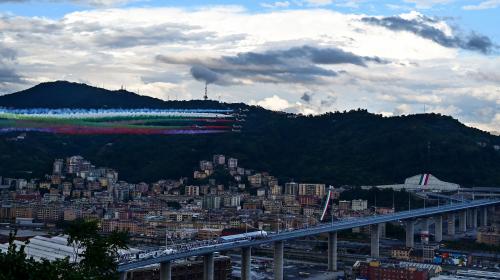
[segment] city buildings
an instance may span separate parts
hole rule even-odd
[[[323,198],[324,197],[326,193],[325,188],[325,184],[312,184],[300,183],[298,186],[298,195],[307,196],[314,196],[319,198]]]
[[[167,238],[173,244],[216,239],[225,232],[244,232],[248,230],[261,230],[272,232],[295,230],[319,224],[326,198],[326,184],[288,181],[280,181],[268,172],[245,168],[236,158],[218,154],[210,160],[201,160],[190,177],[133,183],[122,180],[117,171],[107,167],[98,167],[82,157],[78,156],[54,160],[51,173],[40,179],[8,178],[2,177],[0,181],[0,220],[9,223],[17,222],[18,226],[56,230],[59,222],[79,219],[97,220],[103,233],[108,233],[118,230],[127,231],[134,242],[156,246],[165,244]],[[432,264],[437,254],[441,254],[438,244],[417,244],[410,249],[402,245],[383,249],[385,256],[398,261],[394,263],[369,262],[359,263],[355,270],[360,276],[372,279],[428,279],[439,272],[437,266],[428,267],[415,264]],[[333,203],[327,213],[327,220],[347,220],[365,216],[393,213],[393,207],[368,207],[368,201],[363,199],[340,200],[343,188],[335,188],[332,192]],[[491,245],[498,244],[498,228],[494,225],[478,230],[478,241]],[[494,263],[498,261],[495,255],[477,254],[469,256],[466,263]],[[373,227],[360,227],[353,236],[369,236]],[[381,238],[386,235],[386,227],[383,223],[379,232]],[[363,253],[363,249],[358,248],[354,254]],[[346,255],[351,248],[344,248]]]
[[[359,211],[366,210],[368,208],[368,204],[367,200],[364,200],[358,199],[356,200],[352,200],[351,203],[351,209],[354,211]]]
[[[477,235],[477,242],[482,243],[494,246],[500,246],[500,225],[496,224],[495,225],[488,227],[483,227],[478,230]]]
[[[370,261],[366,262],[358,261],[353,265],[353,274],[358,278],[373,280],[405,280],[409,279],[420,280],[427,280],[440,274],[442,270],[440,266],[428,264],[402,262],[396,263],[383,263],[379,261]]]

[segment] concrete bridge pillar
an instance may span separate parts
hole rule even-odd
[[[473,213],[472,209],[467,209],[466,212],[467,213],[466,218],[466,225],[467,229],[471,229],[473,226],[472,222],[473,218],[472,217]]]
[[[119,275],[119,280],[126,280],[127,278],[127,272],[120,272]]]
[[[487,207],[483,207],[481,210],[481,226],[483,226],[483,227],[488,225],[488,209]]]
[[[432,221],[430,220],[433,218],[428,217],[430,218],[424,218],[422,222],[422,231],[426,231],[429,232],[430,225]]]
[[[488,211],[491,214],[489,215],[488,216],[488,220],[489,224],[490,224],[494,223],[495,219],[494,220],[494,215],[496,212],[496,207],[494,204],[493,206],[489,206],[487,207]]]
[[[474,208],[472,211],[472,227],[473,229],[477,229],[478,225],[478,208]]]
[[[448,230],[447,231],[448,235],[455,235],[455,223],[456,217],[455,213],[449,213],[447,217],[448,226]]]
[[[241,280],[250,280],[251,278],[251,247],[243,247],[242,250],[242,254],[241,273]]]
[[[441,215],[437,215],[439,216],[434,217],[435,225],[435,241],[437,242],[441,242],[443,238],[443,216]]]
[[[371,241],[371,257],[374,258],[380,258],[379,249],[380,241],[379,243],[381,227],[380,224],[373,224],[375,225],[370,225]]]
[[[328,270],[331,271],[337,271],[337,232],[331,232],[329,233],[328,244]]]
[[[214,257],[213,253],[211,253],[204,256],[204,280],[214,280]]]
[[[381,223],[380,226],[380,237],[382,238],[386,238],[386,223]]]
[[[407,220],[406,222],[405,220],[406,228],[406,247],[414,247],[414,227],[415,221],[413,220]]]
[[[169,261],[165,262],[160,263],[160,280],[171,280],[171,262]]]
[[[467,211],[461,211],[459,214],[459,232],[466,232],[467,230],[467,222],[466,224],[467,218]]]
[[[282,241],[276,241],[274,244],[274,279],[277,280],[283,280],[283,276],[284,256],[284,242]]]

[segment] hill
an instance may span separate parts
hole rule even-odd
[[[0,107],[15,108],[95,108],[165,108],[173,106],[179,106],[183,107],[196,106],[196,102],[186,102],[174,101],[166,102],[159,99],[146,96],[142,96],[125,90],[120,90],[112,91],[83,84],[64,81],[42,83],[31,88],[11,94],[0,96]],[[211,107],[218,103],[212,102]]]
[[[339,185],[383,184],[401,182],[407,177],[424,172],[429,172],[441,179],[469,186],[500,186],[500,152],[497,147],[500,143],[500,137],[466,126],[451,117],[434,114],[425,114],[387,118],[360,110],[330,113],[318,116],[305,116],[269,111],[262,108],[243,104],[228,104],[211,101],[164,101],[124,91],[109,91],[84,85],[65,82],[43,83],[30,89],[0,97],[0,106],[18,108],[48,107],[54,108],[229,108],[245,110],[246,120],[241,133],[213,135],[179,135],[165,136],[121,135],[76,136],[29,133],[23,141],[11,141],[13,134],[0,135],[0,176],[29,176],[40,177],[51,170],[53,158],[80,154],[99,166],[109,166],[119,170],[121,178],[133,182],[143,181],[151,182],[161,178],[175,178],[191,175],[199,160],[210,158],[212,154],[221,153],[238,158],[242,166],[262,171],[267,171],[283,180],[291,179]]]

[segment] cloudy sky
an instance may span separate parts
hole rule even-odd
[[[10,93],[44,81],[61,80],[83,82],[110,89],[125,87],[129,90],[163,99],[196,99],[202,97],[205,82],[209,84],[209,97],[228,102],[245,102],[276,110],[313,114],[330,111],[362,108],[389,116],[428,112],[435,112],[450,115],[469,125],[490,131],[500,131],[500,0],[389,0],[385,1],[363,0],[213,1],[103,0],[0,0],[0,94]]]

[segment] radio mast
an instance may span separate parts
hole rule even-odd
[[[208,100],[208,84],[206,81],[205,86],[204,100],[206,100],[204,101]]]

